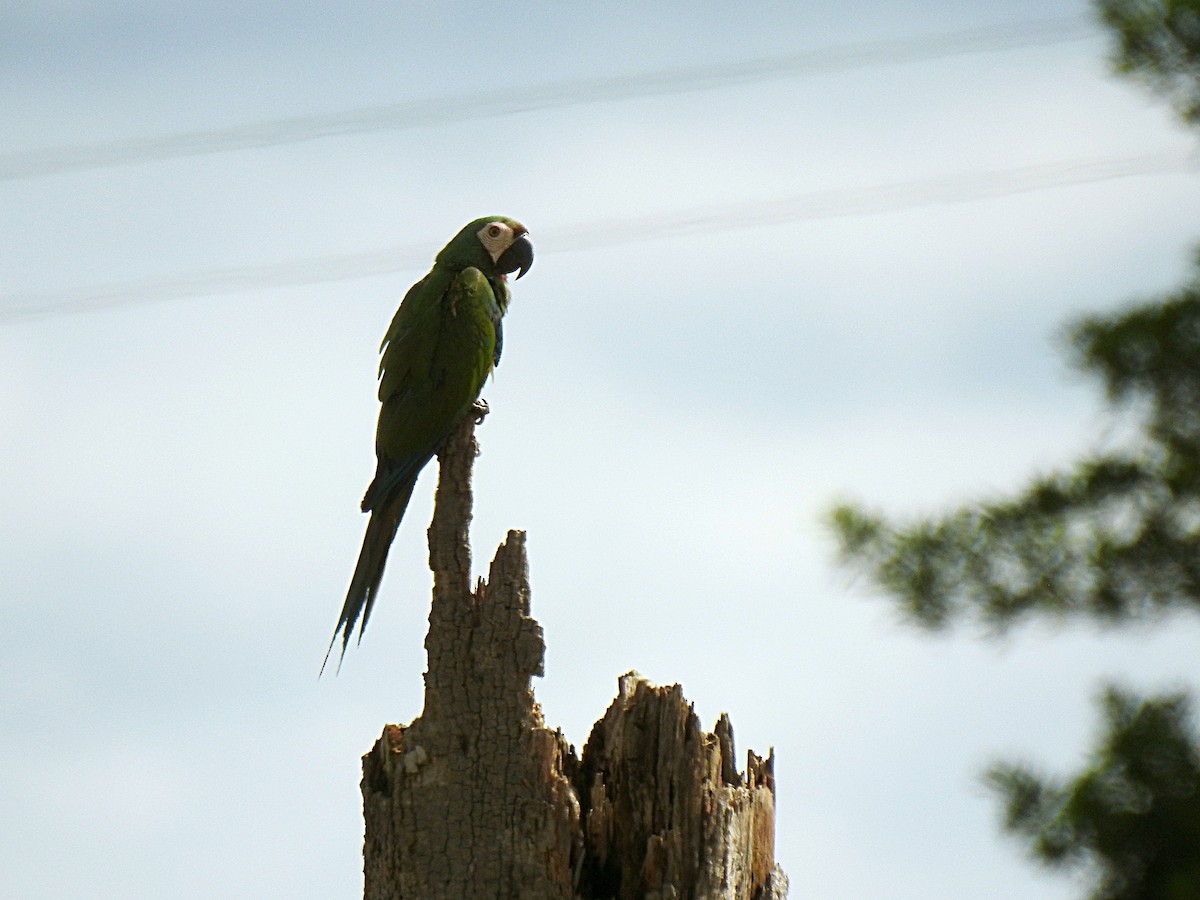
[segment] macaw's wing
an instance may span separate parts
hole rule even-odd
[[[435,268],[407,291],[386,332],[380,346],[380,353],[378,398],[382,404],[397,390],[397,383],[409,377],[415,369],[420,369],[420,358],[423,348],[429,347],[428,335],[437,331],[439,318],[444,308],[446,297],[454,281],[453,273]]]
[[[467,268],[449,280],[436,271],[409,291],[384,340],[379,392],[381,407],[376,439],[378,471],[364,498],[363,510],[373,509],[396,489],[411,491],[408,479],[414,479],[477,397],[494,364],[498,309],[491,285],[478,269]]]

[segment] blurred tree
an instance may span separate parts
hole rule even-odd
[[[1096,4],[1100,17],[1118,39],[1113,61],[1117,71],[1134,77],[1171,101],[1186,122],[1200,122],[1200,2],[1196,0],[1097,0]]]
[[[1134,409],[1141,425],[1137,439],[1123,451],[1092,454],[1067,470],[1037,479],[1013,499],[967,505],[943,515],[897,524],[850,504],[834,509],[832,518],[843,560],[864,570],[917,623],[933,630],[972,617],[998,632],[1031,615],[1093,619],[1109,625],[1155,618],[1170,610],[1200,611],[1200,254],[1189,282],[1171,296],[1143,303],[1116,315],[1085,317],[1069,330],[1075,364],[1102,379],[1112,404]],[[1145,699],[1111,686],[1104,694],[1106,729],[1085,771],[1068,779],[1046,779],[1022,765],[997,765],[987,773],[987,781],[1006,801],[1006,829],[1025,840],[1032,856],[1048,864],[1084,867],[1094,884],[1093,900],[1197,900],[1200,896],[1200,745],[1184,694]],[[1187,122],[1200,125],[1200,0],[1096,0],[1097,10],[1116,38],[1113,66],[1168,98]]]
[[[1089,769],[1066,784],[1043,781],[1024,766],[996,766],[986,777],[1007,799],[1006,826],[1026,838],[1039,858],[1050,864],[1088,863],[1096,875],[1095,900],[1192,900],[1200,895],[1200,762],[1186,698],[1181,694],[1147,701],[1110,687],[1103,698],[1107,726]]]
[[[1137,444],[1126,453],[1092,456],[1067,471],[1039,479],[1012,501],[968,505],[949,514],[898,526],[848,505],[833,511],[844,560],[863,568],[918,624],[935,629],[975,616],[999,632],[1030,614],[1094,618],[1108,624],[1152,618],[1166,610],[1200,609],[1200,259],[1192,282],[1174,295],[1115,316],[1086,318],[1072,329],[1072,344],[1081,367],[1102,377],[1112,402],[1135,405],[1143,419]],[[1065,780],[1043,780],[1026,766],[1000,765],[988,772],[987,782],[1005,798],[1007,830],[1025,840],[1032,855],[1045,863],[1086,869],[1095,884],[1093,900],[1197,900],[1200,896],[1200,739],[1190,724],[1184,695],[1143,699],[1110,687],[1104,699],[1108,729],[1085,772]]]
[[[1200,258],[1192,282],[1173,296],[1115,316],[1086,318],[1072,329],[1071,340],[1080,367],[1103,377],[1111,401],[1136,406],[1145,418],[1138,445],[1127,451],[1088,458],[1069,470],[1038,479],[1015,499],[967,506],[946,515],[897,526],[853,506],[841,506],[832,513],[844,557],[865,569],[919,624],[937,628],[956,618],[973,615],[1000,630],[1029,612],[1088,616],[1111,622],[1145,617],[1168,608],[1200,608]]]

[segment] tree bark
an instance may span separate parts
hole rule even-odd
[[[426,645],[425,710],[408,726],[389,725],[363,761],[364,900],[421,900],[626,898],[722,898],[756,900],[786,897],[786,879],[774,863],[774,800],[773,753],[764,760],[750,753],[745,777],[735,771],[731,725],[723,715],[712,735],[703,733],[679,686],[655,688],[632,672],[620,679],[618,697],[594,728],[580,761],[559,731],[547,729],[531,687],[531,676],[543,674],[544,643],[541,627],[530,616],[530,593],[524,532],[511,531],[494,556],[487,579],[471,587],[471,468],[478,449],[470,419],[457,429],[440,453],[435,514],[428,533],[434,586]]]
[[[727,715],[721,714],[713,733],[704,733],[679,684],[657,688],[632,671],[620,679],[618,696],[594,728],[585,747],[577,784],[584,801],[585,854],[582,884],[584,897],[659,900],[671,898],[727,898],[731,900],[786,897],[787,879],[774,863],[774,752],[764,759],[749,751],[745,776],[736,772],[732,727]]]

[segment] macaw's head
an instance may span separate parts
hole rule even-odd
[[[523,276],[533,264],[533,250],[526,228],[514,219],[495,216],[477,219],[464,227],[437,256],[437,263],[459,269],[475,266],[488,276],[505,275],[518,270],[517,279]]]

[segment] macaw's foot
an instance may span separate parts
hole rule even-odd
[[[472,406],[471,411],[475,425],[477,426],[481,424],[491,409],[485,400],[480,399],[475,401]]]

